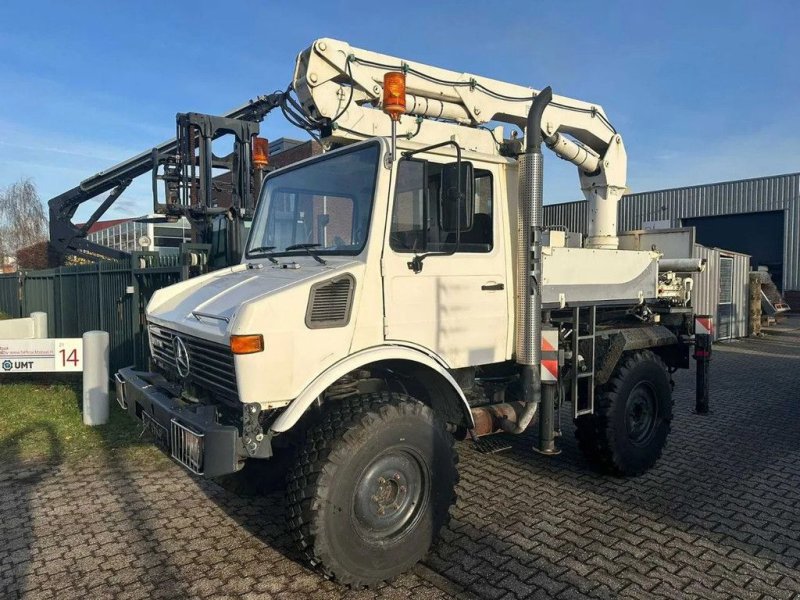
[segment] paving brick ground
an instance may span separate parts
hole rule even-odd
[[[669,447],[656,469],[635,480],[607,478],[591,473],[577,451],[567,418],[560,456],[547,460],[528,451],[533,437],[515,438],[513,449],[497,455],[480,455],[467,443],[460,444],[462,479],[455,515],[438,548],[419,569],[380,589],[354,592],[320,578],[294,555],[284,527],[281,497],[238,497],[213,483],[197,480],[173,464],[140,466],[117,460],[83,465],[0,465],[0,598],[176,598],[185,597],[304,598],[441,598],[453,595],[488,598],[730,598],[800,598],[800,330],[761,340],[747,340],[716,346],[713,365],[712,416],[693,416],[693,375],[677,376],[676,415]]]

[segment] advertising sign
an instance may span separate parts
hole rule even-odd
[[[63,372],[81,372],[83,368],[83,340],[79,338],[56,338],[54,339],[34,339],[0,340],[0,373]]]

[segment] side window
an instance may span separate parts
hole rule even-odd
[[[468,221],[471,225],[458,233],[443,229],[440,224],[440,186],[442,165],[416,160],[399,160],[390,232],[390,247],[397,252],[415,253],[432,252],[451,252],[455,249],[459,253],[489,253],[493,247],[493,181],[490,171],[478,169],[474,170],[474,212]]]
[[[475,194],[475,211],[472,221],[472,226],[470,230],[462,233],[462,243],[475,244],[479,247],[486,249],[464,250],[476,252],[490,252],[493,247],[493,181],[491,173],[486,170],[476,169],[474,186]]]
[[[427,193],[425,175],[425,163],[421,161],[409,160],[401,160],[398,164],[394,204],[390,232],[390,247],[394,250],[400,252],[423,252],[426,246],[425,234],[427,230],[428,213],[427,208]]]

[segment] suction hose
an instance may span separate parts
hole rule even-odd
[[[518,158],[519,180],[515,285],[516,361],[520,365],[523,411],[516,423],[506,420],[501,421],[501,428],[510,433],[521,433],[526,429],[535,415],[541,399],[540,366],[541,362],[541,237],[543,222],[543,158],[541,148],[543,140],[541,125],[544,110],[552,99],[552,91],[549,86],[534,97],[527,119],[525,152]]]

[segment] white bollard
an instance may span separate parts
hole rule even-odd
[[[33,312],[29,314],[33,322],[33,339],[43,339],[48,338],[48,320],[47,313],[43,312]]]
[[[90,331],[83,334],[83,421],[85,425],[102,425],[107,424],[109,413],[109,333],[102,331]]]

